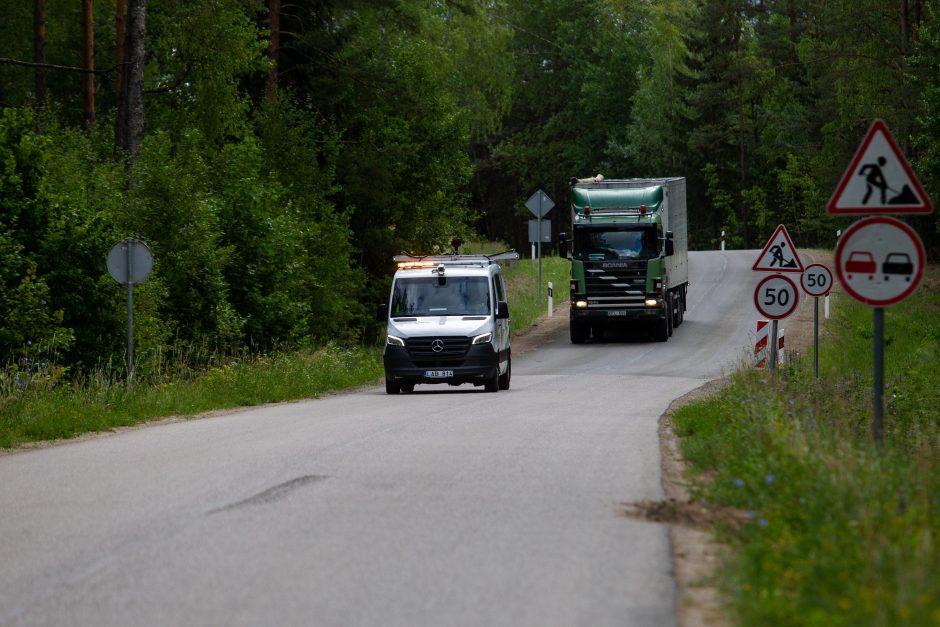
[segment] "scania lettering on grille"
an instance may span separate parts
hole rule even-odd
[[[632,264],[628,262],[606,262],[601,264],[604,269],[608,268],[630,268]]]
[[[432,340],[431,344],[431,348],[434,352],[438,353],[443,351],[445,347],[444,341],[440,338]]]

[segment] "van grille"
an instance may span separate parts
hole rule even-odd
[[[406,348],[415,365],[419,367],[429,366],[460,365],[466,356],[470,345],[470,338],[457,336],[444,336],[442,337],[428,337],[408,338],[405,342]],[[433,350],[435,345],[442,346],[441,350],[437,351]]]

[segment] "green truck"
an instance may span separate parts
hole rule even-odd
[[[606,179],[601,175],[585,179],[571,178],[571,232],[562,237],[562,256],[568,256],[568,243],[571,247],[570,338],[572,343],[580,344],[591,338],[600,339],[606,329],[644,326],[657,341],[667,341],[674,329],[682,323],[687,303],[688,275],[688,240],[685,178],[676,177],[656,179]]]

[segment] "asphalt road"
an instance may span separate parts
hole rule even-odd
[[[528,626],[675,625],[675,592],[667,528],[620,516],[623,502],[662,498],[657,419],[673,399],[721,375],[743,359],[752,340],[755,251],[692,253],[689,307],[684,323],[666,344],[631,336],[572,346],[565,333],[513,361],[512,389],[492,395],[471,387],[418,386],[415,394],[390,397],[379,386],[312,401],[280,405],[146,428],[0,457],[0,625],[211,625]]]

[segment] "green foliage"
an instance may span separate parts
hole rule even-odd
[[[820,351],[821,377],[816,379],[797,362],[771,372],[740,370],[716,397],[684,407],[674,415],[685,458],[710,478],[697,483],[697,495],[740,512],[740,523],[723,526],[720,536],[736,548],[723,580],[742,625],[929,625],[940,619],[940,584],[932,574],[940,560],[940,550],[935,542],[940,526],[936,513],[940,500],[940,425],[934,409],[940,400],[935,374],[940,364],[940,302],[935,288],[923,289],[888,312],[886,348],[887,398],[884,446],[877,448],[871,439],[871,309],[841,298],[834,302],[835,319],[828,324]],[[933,287],[939,278],[935,271],[928,280]]]
[[[548,301],[547,286],[550,281],[553,285],[553,302],[556,307],[569,299],[570,262],[566,259],[546,256],[542,260],[542,285],[540,291],[538,280],[539,276],[538,261],[530,259],[521,259],[515,267],[505,267],[505,276],[509,297],[511,320],[511,331],[517,332],[528,327],[540,317],[547,315],[547,305]]]

